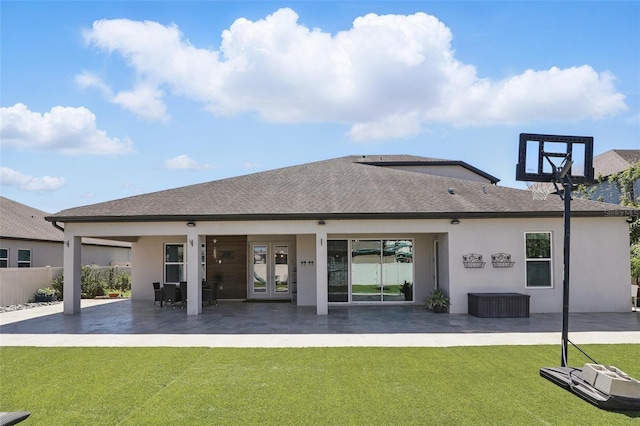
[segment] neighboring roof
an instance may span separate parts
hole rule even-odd
[[[5,197],[0,197],[0,237],[5,238],[25,239],[34,240],[63,242],[63,232],[55,228],[48,222],[45,219],[48,213],[11,200]]]
[[[5,197],[0,196],[0,238],[57,242],[61,242],[65,239],[63,231],[53,226],[44,219],[49,213],[34,208],[14,201]],[[82,238],[82,243],[86,245],[112,246],[123,247],[130,247],[131,243],[91,238]]]
[[[605,178],[615,173],[618,173],[625,170],[634,164],[640,161],[640,150],[617,150],[613,149],[594,157],[593,162],[595,175],[596,177],[601,176]]]
[[[385,167],[379,167],[380,163],[399,161],[429,162],[434,160],[422,157],[392,156],[376,156],[376,166],[363,162],[361,156],[348,156],[199,184],[64,210],[47,218],[47,220],[65,222],[207,220],[249,220],[331,218],[415,218],[559,216],[563,211],[563,203],[556,195],[542,201],[533,200],[530,191],[490,185],[485,183],[439,176]],[[577,199],[572,202],[572,210],[576,215],[601,216],[606,211],[622,209],[614,205]]]

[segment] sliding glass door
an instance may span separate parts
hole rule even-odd
[[[401,302],[414,300],[413,283],[414,272],[413,261],[413,241],[405,239],[353,239],[349,240],[337,240],[328,242],[328,267],[329,275],[328,279],[329,287],[328,292],[329,302],[365,302],[369,303],[384,302]]]
[[[327,242],[328,290],[328,302],[349,302],[349,265],[348,240],[330,240]]]

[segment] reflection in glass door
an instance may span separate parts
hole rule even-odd
[[[328,287],[328,302],[349,302],[348,283],[349,270],[348,245],[348,240],[329,240],[327,244]]]
[[[273,262],[274,268],[273,285],[273,289],[276,294],[285,294],[289,293],[289,278],[288,245],[275,245],[273,248]]]
[[[414,300],[413,281],[414,270],[413,265],[413,242],[409,240],[351,240],[351,301],[356,302],[398,302]]]
[[[381,240],[352,240],[351,255],[351,276],[352,302],[366,302],[381,301],[381,261],[380,257],[381,251]]]
[[[268,269],[267,266],[267,245],[253,245],[253,270],[252,293],[267,293],[267,288]]]
[[[250,297],[255,298],[264,298],[268,299],[287,298],[290,296],[289,276],[289,255],[288,250],[289,246],[285,244],[272,244],[266,243],[252,245],[253,264],[252,267],[252,278],[250,282]]]

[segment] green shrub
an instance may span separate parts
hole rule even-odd
[[[55,290],[56,294],[58,300],[63,300],[63,288],[64,278],[63,274],[60,274],[60,276],[52,280],[51,285],[51,287]]]
[[[109,288],[123,293],[131,290],[131,278],[130,274],[122,271],[118,272],[116,267],[103,267],[95,265],[86,265],[81,267],[81,298],[94,298],[98,296],[104,296]],[[52,280],[51,286],[55,291],[58,300],[63,300],[63,287],[64,277],[62,273],[60,276]]]
[[[115,276],[114,283],[112,288],[116,289],[122,293],[124,293],[131,290],[131,278],[130,274],[123,272],[118,272]]]
[[[107,276],[105,276],[104,271],[94,265],[87,265],[81,267],[81,298],[94,298],[98,296],[103,296],[105,293],[105,286],[107,282]]]

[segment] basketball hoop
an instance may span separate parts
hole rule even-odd
[[[546,200],[549,194],[550,194],[555,190],[555,186],[551,183],[539,182],[535,182],[525,181],[528,190],[532,193],[532,199],[537,201]]]

